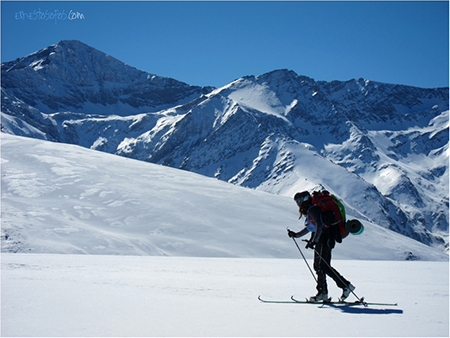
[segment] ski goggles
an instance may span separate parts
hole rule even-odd
[[[304,196],[296,200],[297,204],[300,205],[304,202],[310,199],[310,197],[311,196],[307,195],[305,196]]]

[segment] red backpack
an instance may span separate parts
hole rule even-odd
[[[322,213],[322,220],[325,225],[325,230],[330,232],[338,243],[341,243],[342,241],[349,233],[345,226],[345,210],[343,215],[341,211],[342,205],[337,198],[332,195],[330,195],[328,191],[323,191],[319,192],[314,192],[312,196],[312,204],[317,206],[321,209]]]

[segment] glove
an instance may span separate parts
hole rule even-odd
[[[307,249],[313,249],[313,251],[315,247],[315,243],[311,240],[309,241],[307,241],[307,243],[305,247]]]
[[[288,236],[292,238],[295,238],[296,232],[290,230],[290,229],[286,230],[288,231]]]

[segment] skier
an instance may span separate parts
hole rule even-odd
[[[314,269],[317,275],[317,295],[309,298],[313,302],[329,300],[327,286],[326,275],[330,276],[336,283],[339,288],[343,289],[341,301],[345,300],[355,288],[352,284],[343,277],[338,271],[331,267],[331,252],[335,245],[335,240],[331,233],[330,228],[323,221],[323,214],[320,207],[312,203],[312,198],[308,191],[303,191],[295,195],[294,199],[299,207],[300,217],[306,216],[305,228],[299,232],[288,230],[288,236],[292,238],[298,238],[303,236],[312,231],[311,237],[305,248],[310,248],[315,250],[314,255]]]

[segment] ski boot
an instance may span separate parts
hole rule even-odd
[[[340,301],[345,301],[352,291],[353,292],[355,290],[355,286],[354,286],[350,283],[347,287],[343,289],[343,292],[340,298]]]
[[[329,298],[327,293],[324,293],[320,292],[315,296],[310,297],[309,302],[325,302],[329,301]]]

